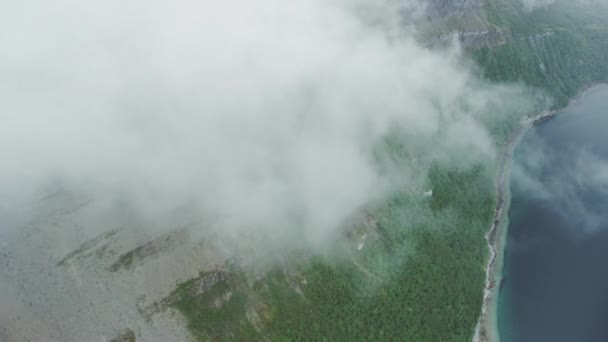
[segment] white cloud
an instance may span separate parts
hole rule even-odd
[[[386,35],[386,27],[369,24],[390,13],[385,5],[364,1],[279,0],[173,1],[24,1],[0,4],[0,133],[0,184],[5,202],[0,204],[7,212],[54,180],[75,191],[91,194],[101,201],[124,200],[145,215],[159,218],[187,204],[206,222],[200,234],[212,233],[228,245],[246,238],[267,240],[270,246],[293,245],[320,247],[338,235],[347,218],[388,193],[394,180],[379,171],[371,150],[392,130],[399,127],[403,142],[434,155],[491,155],[488,135],[475,119],[488,103],[498,101],[504,92],[500,88],[486,87],[482,90],[468,68],[461,63],[458,49],[433,53],[405,35],[397,42]],[[361,19],[361,4],[376,9],[374,20]],[[386,23],[399,22],[387,17]]]

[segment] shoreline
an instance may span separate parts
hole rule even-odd
[[[485,237],[489,251],[489,258],[486,268],[486,276],[481,313],[476,326],[473,342],[500,342],[497,319],[498,291],[502,276],[502,258],[506,241],[506,236],[508,225],[508,213],[510,201],[510,194],[509,190],[510,170],[513,152],[528,129],[544,122],[563,112],[579,101],[583,94],[597,86],[606,85],[606,82],[595,82],[582,87],[578,94],[569,101],[567,105],[562,108],[543,112],[535,116],[523,119],[520,126],[511,135],[507,142],[500,151],[497,174],[495,178],[495,187],[497,196],[492,223]]]

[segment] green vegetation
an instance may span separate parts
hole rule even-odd
[[[196,280],[204,278],[207,274],[202,274],[200,278],[191,280],[180,285],[172,294],[171,304],[181,311],[189,320],[188,328],[197,336],[206,340],[223,340],[231,336],[236,337],[240,340],[251,340],[257,337],[255,329],[247,319],[247,284],[243,278],[243,274],[232,273],[230,277],[220,279],[209,289],[198,295],[196,294],[196,287],[201,284]]]
[[[489,228],[495,203],[493,180],[496,170],[492,160],[467,169],[456,169],[439,164],[431,165],[426,184],[433,190],[432,198],[404,190],[371,213],[375,220],[370,229],[377,237],[369,240],[360,252],[351,246],[340,246],[343,258],[294,257],[282,267],[278,267],[255,279],[244,270],[234,269],[207,291],[196,291],[204,274],[179,286],[169,299],[169,304],[184,314],[194,335],[202,340],[229,341],[271,340],[280,341],[470,341],[480,311],[487,253],[484,235]],[[607,28],[600,14],[585,13],[579,9],[575,12],[567,5],[526,13],[511,1],[504,0],[486,3],[487,18],[494,26],[510,31],[510,41],[503,45],[471,52],[486,78],[493,81],[520,82],[551,96],[554,108],[563,107],[584,85],[608,79],[608,49]],[[529,113],[518,112],[486,123],[497,145],[503,144],[518,125],[522,116]],[[403,146],[388,143],[388,153],[398,159],[408,155]],[[547,107],[539,100],[537,111]]]
[[[176,239],[183,238],[184,229],[180,229],[172,233],[166,234],[139,246],[119,256],[119,258],[111,265],[107,268],[111,272],[117,272],[122,269],[131,269],[144,262],[148,258],[153,257],[165,251],[175,247],[175,243]]]
[[[112,272],[116,272],[122,268],[126,269],[130,269],[133,265],[134,258],[136,253],[135,250],[133,250],[121,255],[117,261],[108,268]]]
[[[130,329],[126,329],[125,331],[115,338],[109,341],[112,342],[135,342],[136,340],[136,336],[134,332]]]
[[[119,229],[115,229],[113,230],[102,234],[81,244],[77,249],[71,252],[67,255],[61,260],[56,264],[59,266],[64,266],[74,259],[80,257],[85,256],[85,253],[97,245],[101,242],[110,238],[116,234],[121,230]],[[98,253],[103,250],[108,246],[105,245],[95,253]]]
[[[492,189],[492,172],[481,165],[471,170],[448,172],[437,166],[432,168],[430,180],[432,188],[441,189],[434,197],[424,199],[405,192],[395,197],[375,213],[377,228],[382,237],[351,257],[337,262],[318,257],[307,263],[295,258],[290,265],[291,270],[275,269],[249,286],[244,271],[235,270],[223,281],[219,282],[208,291],[196,294],[197,278],[180,285],[172,297],[172,305],[185,314],[189,321],[189,328],[203,340],[249,340],[264,337],[280,341],[311,340],[384,340],[464,341],[469,339],[478,316],[484,282],[484,262],[486,255],[484,237],[494,204]],[[252,313],[259,318],[259,325],[254,327],[251,322]],[[231,297],[220,305],[216,304],[229,293]]]
[[[604,8],[595,6],[591,9],[573,4],[561,3],[557,6],[552,6],[537,11],[532,15],[525,15],[522,10],[505,1],[487,4],[493,8],[491,19],[496,25],[509,25],[512,31],[512,40],[507,44],[493,48],[485,48],[473,54],[478,63],[484,67],[485,77],[495,81],[518,81],[544,90],[554,98],[553,109],[562,108],[586,85],[608,79],[608,64],[605,59],[608,54],[608,31],[605,21],[608,11]]]

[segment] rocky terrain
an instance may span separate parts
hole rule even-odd
[[[169,309],[147,316],[143,314],[145,308],[170,294],[176,284],[197,276],[199,272],[211,269],[223,262],[211,249],[195,241],[186,227],[177,227],[168,233],[146,228],[145,224],[117,209],[104,210],[94,209],[95,203],[89,199],[55,194],[26,209],[31,211],[31,220],[24,222],[4,222],[0,242],[0,341],[28,341],[189,341],[190,337],[179,315]]]
[[[483,0],[432,0],[427,3],[426,16],[424,22],[420,24],[421,30],[421,38],[428,46],[435,47],[445,45],[455,41],[461,44],[464,48],[471,49],[479,49],[485,47],[491,47],[501,45],[505,43],[510,39],[510,35],[501,28],[491,24],[487,17],[487,13]]]
[[[483,2],[482,0],[432,0],[428,2],[427,13],[429,19],[433,20],[442,19],[451,16],[459,16],[468,15],[473,12],[478,11],[482,8]]]
[[[6,216],[0,211],[0,341],[108,341],[115,342],[152,341],[193,341],[192,332],[187,329],[188,319],[173,307],[197,297],[204,304],[210,290],[215,288],[220,295],[209,299],[212,314],[230,308],[226,303],[239,303],[238,285],[247,284],[225,270],[226,261],[220,252],[202,242],[194,233],[198,224],[179,215],[173,220],[158,223],[143,219],[119,204],[110,205],[97,202],[93,199],[58,191],[41,197],[37,202],[24,205],[21,212]],[[557,88],[551,94],[563,94],[566,99],[576,91],[580,76],[598,72],[591,62],[604,52],[566,55],[559,52],[574,45],[565,31],[548,26],[513,37],[508,28],[490,23],[484,0],[430,0],[426,15],[419,27],[419,37],[427,46],[434,47],[456,40],[469,49],[484,52],[480,60],[491,79],[511,81],[519,73],[506,69],[525,70],[525,81],[531,84],[548,84]],[[269,283],[280,295],[296,293],[294,303],[301,299],[303,290],[315,294],[327,294],[327,279],[323,277],[322,286],[312,289],[315,283],[287,265],[283,265],[269,281],[254,279],[263,285],[259,293],[266,294]],[[394,248],[379,232],[387,226],[377,225],[374,218],[370,216],[362,220],[365,224],[349,233],[350,255],[365,252],[369,246],[386,244],[386,248]],[[258,331],[262,330],[260,322],[271,310],[248,288],[240,293],[245,299],[244,319]],[[347,260],[351,273],[375,280],[377,276],[364,267],[354,257]],[[531,50],[536,59],[528,64],[514,62],[513,55],[526,62]],[[327,268],[309,269],[310,274],[330,274]],[[587,31],[602,34],[602,27],[592,26]],[[428,269],[428,260],[424,260],[422,270]],[[231,285],[225,288],[218,288],[218,284]],[[432,297],[443,295],[437,291]]]

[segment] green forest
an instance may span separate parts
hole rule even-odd
[[[370,212],[377,238],[368,240],[366,247],[354,255],[347,246],[336,246],[337,258],[319,255],[294,255],[281,265],[256,278],[232,263],[226,266],[229,271],[208,291],[195,291],[207,273],[178,286],[166,302],[186,317],[190,331],[202,341],[243,341],[260,340],[285,341],[470,341],[480,312],[488,253],[484,236],[490,226],[495,205],[495,189],[496,161],[490,160],[466,169],[453,169],[441,164],[431,165],[427,182],[434,195],[426,198],[404,190]],[[490,24],[510,32],[508,43],[467,52],[479,66],[484,78],[493,82],[521,83],[545,94],[552,100],[551,109],[563,108],[584,86],[608,79],[608,27],[601,13],[581,10],[574,5],[552,6],[529,13],[507,1],[488,1],[485,6]],[[503,144],[518,126],[522,117],[531,113],[514,113],[487,123],[497,146]],[[386,143],[388,153],[397,157],[408,154],[403,145]],[[353,241],[364,232],[354,231]]]

